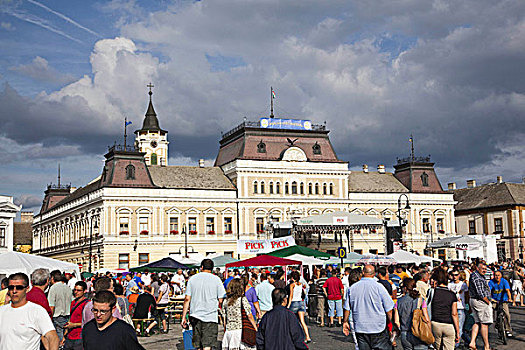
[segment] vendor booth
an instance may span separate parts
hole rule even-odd
[[[62,272],[74,273],[77,278],[80,278],[80,273],[79,266],[76,264],[41,256],[17,252],[12,251],[0,254],[0,274],[7,275],[19,272],[23,272],[29,276],[36,268],[47,268],[50,272],[54,270],[59,270]]]
[[[400,250],[387,256],[392,258],[399,264],[418,264],[426,263],[441,262],[441,259],[434,258],[427,256],[420,256],[403,250]]]
[[[188,269],[188,266],[184,265],[169,257],[167,257],[162,259],[133,268],[130,269],[130,271],[135,272],[142,272],[146,270],[150,272],[175,272],[179,269]]]

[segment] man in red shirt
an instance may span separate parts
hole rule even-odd
[[[33,271],[31,275],[31,281],[32,287],[31,289],[26,295],[26,300],[42,306],[47,312],[52,319],[52,311],[49,305],[48,300],[44,292],[48,286],[49,282],[50,274],[49,270],[44,268],[40,268]]]
[[[338,327],[340,327],[342,323],[343,310],[342,309],[342,298],[344,291],[344,287],[340,278],[334,275],[327,279],[323,286],[324,293],[327,298],[328,304],[329,327],[334,327],[334,316],[337,316],[338,322]]]
[[[64,346],[64,350],[83,350],[82,335],[82,313],[84,308],[88,301],[85,295],[87,288],[87,284],[83,281],[77,281],[74,286],[73,292],[75,299],[71,302],[70,313],[70,318],[64,327],[65,331],[64,338],[62,341],[62,345]]]

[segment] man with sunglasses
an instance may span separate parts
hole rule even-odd
[[[466,311],[465,307],[469,301],[469,293],[467,284],[461,280],[460,270],[455,269],[451,272],[452,280],[448,285],[448,289],[456,294],[457,300],[457,309],[459,322],[460,338],[460,343],[462,338],[463,330],[464,323],[466,319]],[[458,344],[455,345],[458,346]]]
[[[50,318],[44,308],[31,302],[27,301],[26,297],[29,287],[29,279],[27,275],[23,273],[16,273],[9,276],[8,283],[8,294],[11,300],[11,304],[0,306],[0,349],[11,350],[11,349],[36,350],[40,349],[40,339],[47,350],[57,350],[59,345],[59,340],[55,329]]]
[[[84,350],[97,350],[101,349],[122,350],[133,350],[137,349],[141,350],[145,349],[139,343],[137,339],[136,333],[132,326],[123,321],[116,318],[112,314],[116,307],[116,297],[111,291],[100,291],[95,294],[93,301],[92,311],[95,318],[87,323],[82,330],[82,340]]]
[[[85,295],[87,287],[86,283],[83,281],[77,281],[73,288],[73,293],[74,299],[71,303],[70,308],[70,320],[64,325],[65,332],[63,341],[60,343],[64,345],[64,350],[82,350],[82,340],[81,335],[82,317],[83,309],[88,301]]]

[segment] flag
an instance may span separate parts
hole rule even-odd
[[[272,89],[272,98],[275,99],[276,97],[275,91]]]
[[[133,123],[131,121],[127,121],[125,124],[125,126],[127,126]]]

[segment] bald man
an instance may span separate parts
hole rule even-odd
[[[349,316],[350,309],[353,317],[353,328],[355,332],[359,349],[386,349],[390,348],[389,339],[390,335],[386,325],[387,316],[391,321],[394,303],[391,297],[383,286],[374,280],[375,274],[375,267],[371,265],[366,265],[363,270],[363,278],[348,289],[344,307],[345,311],[344,316],[343,332],[346,336],[350,333]]]

